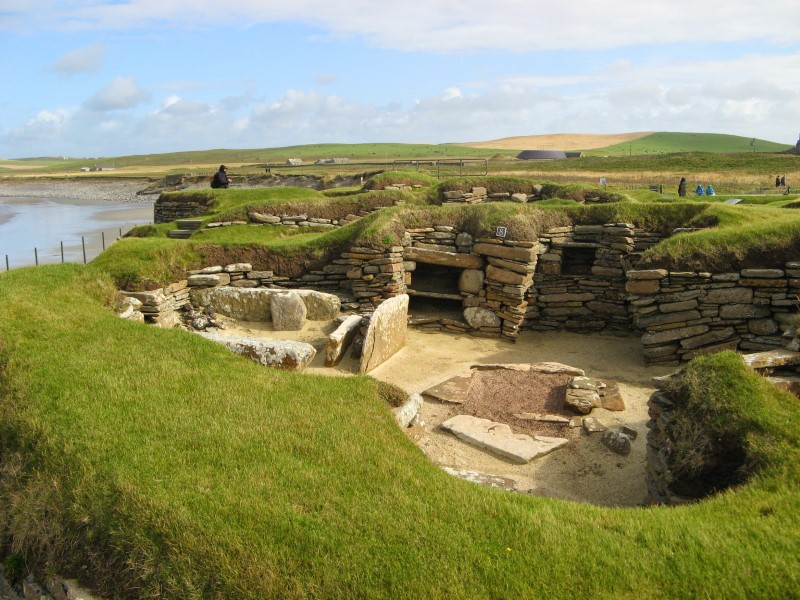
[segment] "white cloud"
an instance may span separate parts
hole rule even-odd
[[[398,0],[375,2],[371,0],[292,0],[230,0],[221,7],[217,0],[136,0],[109,4],[100,0],[86,0],[78,4],[66,0],[31,3],[31,10],[19,1],[4,20],[8,29],[15,26],[104,29],[112,30],[162,26],[167,28],[204,26],[212,28],[271,22],[300,22],[318,28],[334,37],[359,37],[376,46],[406,51],[425,50],[449,52],[501,49],[519,52],[548,49],[599,49],[697,41],[699,36],[708,43],[759,39],[779,44],[796,43],[796,31],[787,25],[800,19],[800,5],[794,0],[728,0],[723,7],[717,2],[697,2],[693,0],[621,0],[617,2],[598,2],[594,0],[576,0],[566,3],[554,3],[550,0]]]
[[[401,98],[381,106],[365,102],[354,96],[326,94],[318,90],[289,89],[279,97],[260,101],[249,93],[202,102],[183,93],[166,92],[154,110],[128,110],[120,116],[113,109],[135,106],[146,97],[133,78],[118,78],[87,102],[86,110],[71,112],[62,108],[41,110],[30,121],[0,136],[0,155],[27,156],[48,154],[111,155],[218,147],[239,148],[271,147],[320,142],[448,142],[488,140],[508,136],[547,133],[618,133],[630,131],[689,131],[738,134],[794,144],[800,121],[800,55],[748,56],[735,60],[684,61],[661,66],[612,63],[605,67],[565,77],[530,77],[516,74],[502,79],[461,82],[444,81],[439,91],[414,101]]]
[[[119,76],[87,100],[84,105],[86,109],[102,112],[117,110],[129,109],[149,100],[150,95],[139,86],[134,77],[130,76]]]
[[[336,75],[328,73],[320,74],[315,77],[315,83],[322,85],[329,85],[334,83],[339,79]]]
[[[100,43],[72,50],[66,53],[57,60],[48,70],[63,74],[71,74],[95,71],[99,70],[102,66],[104,58],[104,47]]]

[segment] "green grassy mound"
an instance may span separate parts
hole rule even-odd
[[[696,360],[694,381],[715,381],[688,391],[710,409],[697,414],[719,430],[727,422],[753,457],[748,483],[693,505],[674,508],[610,509],[503,492],[452,478],[430,463],[394,424],[376,382],[369,377],[319,377],[268,370],[187,332],[147,327],[117,319],[108,308],[115,288],[95,270],[71,265],[21,269],[0,275],[0,525],[2,552],[24,557],[28,566],[80,577],[111,597],[136,598],[396,597],[455,598],[502,597],[788,597],[799,587],[800,532],[790,525],[800,509],[799,403],[748,371],[733,354]]]
[[[632,141],[588,151],[593,154],[611,154],[624,155],[629,154],[701,152],[718,153],[784,152],[791,146],[765,140],[725,134],[669,132],[658,132]]]

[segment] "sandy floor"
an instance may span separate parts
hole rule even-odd
[[[470,365],[492,363],[525,363],[555,361],[584,369],[587,375],[596,379],[617,381],[627,408],[620,413],[595,408],[591,414],[608,427],[633,426],[639,434],[629,456],[620,456],[605,448],[600,441],[601,434],[588,435],[579,428],[568,429],[566,436],[571,441],[567,446],[526,465],[518,465],[468,445],[438,427],[444,421],[462,411],[458,405],[442,403],[427,397],[419,417],[420,423],[406,432],[432,460],[444,467],[504,478],[502,486],[521,492],[605,505],[637,506],[647,503],[644,472],[647,400],[653,390],[651,378],[674,369],[643,366],[638,336],[622,337],[597,334],[583,335],[565,332],[540,333],[524,332],[516,343],[458,335],[426,333],[410,328],[406,347],[369,375],[397,385],[409,392],[421,392],[456,375],[468,373]],[[301,332],[275,332],[269,323],[240,323],[226,331],[231,334],[248,334],[305,341],[315,346],[318,354],[306,372],[329,375],[350,375],[358,372],[358,362],[348,355],[336,369],[323,367],[325,338],[335,327],[331,323],[309,322]]]

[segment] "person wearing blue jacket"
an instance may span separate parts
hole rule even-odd
[[[704,191],[702,185],[703,184],[698,184],[697,188],[696,188],[695,192],[697,196],[702,196],[704,195]]]
[[[715,196],[715,191],[711,184],[710,183],[707,187],[705,192],[707,196]]]

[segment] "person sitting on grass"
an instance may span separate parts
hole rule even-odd
[[[702,185],[703,184],[698,184],[697,188],[696,188],[695,192],[697,196],[702,196],[704,195],[704,191]]]
[[[715,196],[715,191],[711,184],[710,183],[707,187],[705,192],[707,196]]]
[[[212,178],[211,185],[212,188],[229,188],[230,180],[226,172],[228,168],[224,165],[220,165],[219,169]]]

